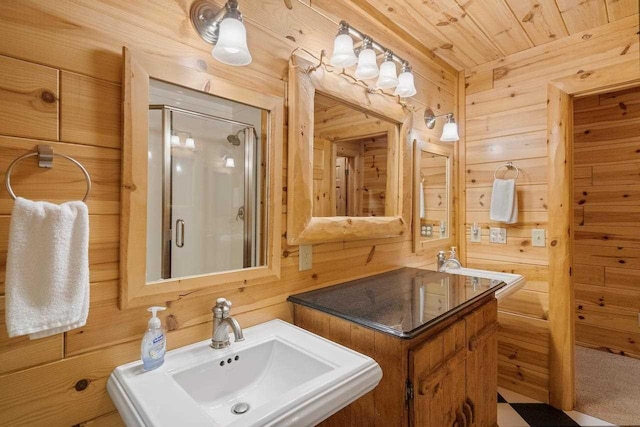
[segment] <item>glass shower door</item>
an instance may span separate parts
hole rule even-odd
[[[162,180],[164,187],[162,204],[150,203],[148,211],[154,206],[162,211],[148,214],[156,217],[155,224],[161,223],[163,237],[160,274],[155,280],[198,275],[221,271],[228,271],[256,265],[256,246],[257,225],[255,219],[257,195],[257,157],[255,132],[253,127],[245,124],[173,107],[161,106],[163,121],[162,156]],[[151,165],[148,179],[152,179]],[[160,178],[156,169],[155,179]]]

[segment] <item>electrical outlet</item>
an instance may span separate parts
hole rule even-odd
[[[470,230],[471,231],[470,236],[470,241],[474,243],[481,243],[482,239],[482,230],[480,226],[479,227],[477,223],[474,223]]]
[[[532,236],[531,238],[532,242],[532,246],[537,247],[545,247],[545,229],[532,229]]]
[[[506,228],[502,228],[492,227],[490,229],[490,243],[495,243],[506,244],[507,232]]]
[[[312,266],[312,245],[299,245],[299,271],[311,270]]]

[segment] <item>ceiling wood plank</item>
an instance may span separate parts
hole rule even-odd
[[[427,25],[405,2],[396,0],[365,0],[376,12],[369,10],[372,16],[383,14],[404,28],[410,34],[417,39],[432,51],[459,70],[476,65],[477,63],[464,53],[454,46],[434,27],[427,23]]]
[[[537,46],[569,35],[555,0],[505,0],[533,42]]]
[[[606,0],[607,8],[608,9],[609,23],[619,19],[639,13],[640,1],[636,0]]]
[[[534,45],[504,0],[457,0],[461,7],[492,41],[493,41],[503,54],[508,55],[534,46]]]
[[[404,0],[419,18],[432,25],[455,47],[467,54],[473,60],[479,64],[504,56],[495,45],[482,31],[462,8],[453,0]]]
[[[556,0],[566,26],[570,34],[574,34],[586,30],[608,23],[605,0]]]

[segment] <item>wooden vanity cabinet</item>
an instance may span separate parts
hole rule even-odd
[[[460,427],[475,426],[489,427],[497,425],[497,303],[495,299],[465,315],[450,326],[409,350],[409,364],[410,380],[414,387],[413,398],[409,402],[410,426],[456,426]]]
[[[352,403],[319,425],[323,427],[367,426],[466,427],[492,427],[497,425],[497,302],[492,295],[436,325],[413,339],[401,339],[313,309],[294,304],[294,317],[296,325],[372,357],[382,367],[383,377],[376,389]]]

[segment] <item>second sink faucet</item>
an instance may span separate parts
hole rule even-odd
[[[449,264],[453,264],[457,268],[462,268],[461,264],[457,257],[456,248],[455,246],[452,246],[450,251],[448,251],[450,257],[446,258],[445,255],[447,252],[443,251],[439,251],[437,258],[437,271],[441,272],[445,272]]]
[[[232,328],[235,338],[235,342],[243,341],[244,339],[242,329],[236,319],[230,316],[229,315],[232,303],[224,298],[217,298],[216,305],[212,308],[213,316],[213,322],[211,347],[215,349],[222,349],[230,346],[229,327]]]

